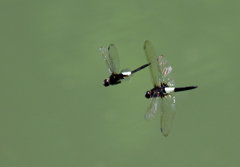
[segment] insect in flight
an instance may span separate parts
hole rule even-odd
[[[103,58],[106,63],[108,69],[111,74],[107,80],[106,78],[103,82],[103,85],[106,87],[110,85],[116,85],[122,82],[121,81],[121,80],[126,78],[133,74],[134,73],[150,65],[150,63],[144,65],[132,71],[128,71],[124,72],[123,71],[119,73],[118,72],[120,63],[118,55],[118,52],[114,44],[111,44],[107,49],[102,46],[101,48],[100,46],[100,52],[103,57]]]
[[[175,96],[170,93],[175,92],[177,92],[189,90],[197,88],[197,86],[180,87],[176,88],[174,87],[175,83],[173,78],[172,69],[165,57],[161,55],[162,56],[157,56],[153,47],[149,40],[144,43],[144,49],[146,57],[148,61],[148,63],[151,63],[150,68],[150,70],[153,86],[154,84],[154,88],[149,91],[146,92],[145,95],[146,98],[151,98],[150,106],[149,107],[145,115],[145,120],[149,120],[153,119],[156,113],[160,111],[160,125],[161,131],[164,136],[167,136],[169,133],[171,128],[175,113],[176,101]]]

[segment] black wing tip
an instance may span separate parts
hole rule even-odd
[[[146,50],[146,46],[145,43],[143,49]]]
[[[164,135],[163,130],[161,127],[160,130],[163,135],[163,136],[167,137],[168,135],[169,134],[165,134]]]
[[[110,47],[115,46],[114,44],[110,44],[108,48],[109,51],[110,49]]]
[[[149,43],[151,41],[147,40],[144,42],[144,51],[146,48],[146,43]]]

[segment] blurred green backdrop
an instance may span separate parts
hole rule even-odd
[[[240,166],[240,160],[240,130],[239,94],[239,77],[240,1],[217,0],[189,1],[163,1],[151,0],[147,1],[115,0],[92,1],[80,0],[59,1],[1,0],[0,5],[0,33],[1,37],[0,50],[0,163],[0,167],[41,167],[45,166],[58,167],[121,167],[132,166],[143,167],[176,166],[181,167],[192,166],[196,167],[209,166]],[[169,137],[164,137],[159,130],[159,115],[152,121],[148,122],[143,119],[150,102],[144,96],[145,91],[151,89],[152,85],[148,69],[143,70],[132,77],[130,82],[125,82],[119,85],[106,88],[102,85],[102,81],[110,75],[99,52],[99,47],[114,43],[118,49],[121,62],[121,68],[129,68],[134,69],[146,63],[143,47],[144,40],[150,40],[153,44],[157,53],[165,56],[173,67],[176,86],[199,85],[198,89],[176,94],[177,102],[177,111]]]

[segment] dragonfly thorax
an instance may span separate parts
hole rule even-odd
[[[112,74],[109,78],[104,80],[103,83],[104,86],[106,87],[110,85],[116,85],[122,82],[119,80],[124,79],[124,75],[120,73],[121,74],[112,73]]]
[[[167,92],[166,94],[165,88],[169,86],[168,85],[164,83],[161,83],[161,86],[154,86],[154,88],[149,91],[148,90],[145,94],[145,97],[149,99],[150,98],[156,98],[160,97],[162,98],[166,96],[167,95],[169,94]]]

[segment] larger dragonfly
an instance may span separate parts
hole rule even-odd
[[[150,68],[150,72],[152,81],[154,88],[153,88],[145,93],[145,97],[149,99],[150,97],[151,99],[150,105],[145,115],[145,120],[150,120],[154,118],[156,113],[160,112],[160,127],[161,131],[164,136],[168,136],[169,133],[172,126],[172,123],[175,115],[176,107],[176,101],[175,96],[170,93],[175,92],[176,92],[189,90],[197,88],[197,86],[179,87],[178,88],[174,87],[175,83],[173,78],[172,69],[165,57],[161,55],[162,56],[157,56],[157,55],[150,41],[145,41],[144,45],[144,49],[146,57],[148,61],[148,63],[151,63]]]
[[[103,85],[106,87],[110,85],[116,85],[122,82],[120,81],[128,77],[134,73],[150,65],[150,63],[144,65],[132,71],[127,71],[118,73],[120,63],[118,55],[118,52],[114,44],[112,44],[107,48],[109,49],[104,48],[104,46],[100,47],[100,52],[103,58],[106,63],[108,69],[111,74],[107,80],[106,78],[103,82]]]

